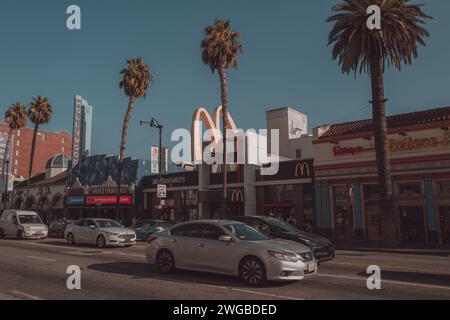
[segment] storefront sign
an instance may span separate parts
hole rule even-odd
[[[450,134],[446,133],[441,139],[436,137],[424,138],[416,139],[410,138],[406,138],[402,140],[398,140],[390,139],[389,142],[389,147],[391,151],[411,150],[437,146],[442,145],[446,146],[450,144]]]
[[[87,196],[86,199],[86,204],[91,205],[110,205],[117,204],[117,194],[116,196],[110,195],[112,196]],[[123,195],[125,196],[120,196],[120,204],[132,204],[132,196],[130,195]]]
[[[160,173],[159,172],[159,148],[157,147],[151,147],[151,173],[156,174]]]
[[[231,202],[244,202],[244,192],[241,190],[233,190],[231,196]]]
[[[314,177],[313,166],[313,159],[308,160],[284,161],[279,163],[279,170],[277,174],[272,176],[266,176],[258,174],[258,181],[278,181],[282,180],[305,179]]]
[[[90,187],[86,193],[88,195],[111,195],[118,194],[119,192],[118,187]],[[130,192],[129,188],[127,187],[121,187],[120,189],[120,193],[122,194],[129,194]]]
[[[337,146],[333,148],[333,155],[335,156],[350,155],[355,156],[353,155],[357,154],[374,150],[373,146],[369,148],[365,147],[358,146],[356,147],[345,147]]]
[[[73,118],[73,131],[72,154],[72,169],[78,164],[80,159],[81,145],[81,132],[82,110],[82,101],[80,97],[76,96],[75,99]]]
[[[69,196],[68,198],[67,196],[66,204],[69,205],[83,205],[85,201],[85,198],[81,196]]]

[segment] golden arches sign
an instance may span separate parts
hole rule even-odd
[[[217,144],[217,142],[222,140],[222,134],[220,126],[220,120],[222,113],[222,106],[220,106],[216,108],[215,107],[212,118],[206,109],[202,107],[196,110],[194,113],[192,121],[191,138],[191,142],[193,154],[193,161],[202,161],[203,157],[202,156],[203,150],[202,146],[203,138],[201,134],[201,123],[203,122],[206,128],[210,133],[212,135],[211,140],[212,143]],[[229,112],[228,113],[228,122],[226,128],[236,132],[237,128]]]
[[[244,192],[241,190],[234,190],[232,191],[231,200],[233,202],[244,202]]]
[[[311,175],[310,168],[308,162],[298,162],[295,169],[295,177],[308,177]],[[306,176],[305,174],[306,172]]]

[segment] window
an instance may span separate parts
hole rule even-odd
[[[212,240],[218,240],[220,236],[225,235],[225,233],[219,227],[211,225],[204,225],[202,231],[202,238]]]
[[[414,182],[412,183],[399,183],[398,186],[398,192],[400,196],[405,197],[414,197],[419,196],[423,194],[422,185],[420,182]]]
[[[450,196],[450,181],[443,181],[438,183],[438,190],[440,195]]]
[[[77,222],[76,225],[76,226],[80,226],[80,227],[84,226],[84,224],[85,220],[81,220]]]
[[[184,225],[176,228],[171,231],[171,234],[174,236],[186,237],[195,238],[201,238],[201,232],[202,226],[197,224],[191,224],[187,225]]]
[[[20,142],[21,141],[17,140],[16,145],[19,146],[20,146]]]
[[[302,157],[302,150],[300,149],[296,149],[296,157],[297,159],[301,159]]]
[[[17,136],[20,136],[21,132],[21,130],[17,130]]]

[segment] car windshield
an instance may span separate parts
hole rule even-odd
[[[38,215],[33,215],[29,214],[31,215],[18,215],[20,224],[42,224],[42,222]]]
[[[292,233],[300,233],[300,230],[299,230],[293,226],[281,220],[274,218],[266,218],[265,221],[270,225],[280,229],[285,232]]]
[[[106,228],[117,227],[121,227],[123,226],[113,220],[97,220],[95,221],[99,228]]]
[[[259,241],[268,240],[269,238],[265,235],[257,230],[245,224],[241,223],[235,223],[237,224],[232,224],[224,225],[225,228],[238,238],[242,240],[251,241]]]

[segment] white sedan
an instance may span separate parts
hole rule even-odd
[[[69,245],[80,244],[93,244],[100,248],[108,246],[133,246],[136,242],[136,234],[133,230],[126,228],[114,220],[106,219],[82,219],[67,226],[65,232],[65,238]]]

